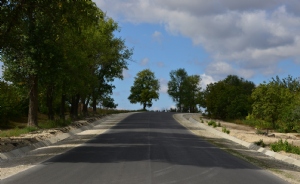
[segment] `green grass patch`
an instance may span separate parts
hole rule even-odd
[[[274,143],[270,144],[270,148],[275,152],[284,151],[288,153],[292,153],[300,155],[300,147],[296,146],[295,146],[292,144],[288,143],[288,141],[286,140],[283,142],[281,138],[280,140]]]
[[[60,120],[52,120],[54,121],[49,120],[47,121],[46,121],[42,123],[40,123],[39,127],[42,129],[47,129],[56,128],[63,127],[67,126],[71,124],[71,120],[64,120],[66,121]]]
[[[18,128],[18,127],[13,129],[1,131],[0,133],[0,137],[6,137],[19,136],[19,135],[28,133],[38,130],[38,128],[32,127]]]

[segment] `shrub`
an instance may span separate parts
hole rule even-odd
[[[292,153],[300,155],[300,148],[291,144],[288,143],[286,139],[283,143],[282,139],[280,139],[280,140],[274,143],[270,144],[271,150],[273,150],[275,152],[284,151],[288,153]]]
[[[266,145],[261,138],[259,141],[253,143],[256,144],[258,146],[265,147]]]
[[[215,121],[209,121],[208,124],[209,126],[213,126],[214,128],[218,126],[217,125]]]
[[[229,134],[230,134],[230,130],[228,130],[225,126],[223,127],[222,128],[222,132]]]

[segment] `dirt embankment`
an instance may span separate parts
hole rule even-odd
[[[56,128],[44,130],[40,130],[36,131],[26,134],[21,135],[17,137],[4,137],[0,138],[0,153],[8,152],[22,147],[28,146],[35,143],[48,139],[59,134],[66,133],[74,129],[79,128],[83,126],[85,126],[101,118],[103,118],[103,116],[98,116],[94,117],[90,117],[83,120],[72,122],[70,126],[60,128]]]

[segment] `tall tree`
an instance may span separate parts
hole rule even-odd
[[[158,79],[156,79],[154,73],[148,69],[145,69],[137,74],[133,86],[132,86],[130,91],[131,93],[129,97],[127,98],[129,99],[131,103],[139,103],[143,106],[143,110],[146,110],[146,107],[151,107],[152,105],[152,100],[158,100],[159,98],[159,88],[160,88]]]
[[[188,76],[187,72],[183,68],[179,68],[181,69],[171,71],[170,74],[170,80],[168,83],[168,93],[172,98],[174,102],[176,102],[177,107],[182,111],[183,104],[184,90],[184,86],[183,88],[184,82]]]
[[[28,126],[38,126],[37,118],[38,102],[38,91],[39,81],[47,78],[46,75],[50,68],[59,69],[61,60],[55,60],[53,56],[57,56],[57,51],[60,51],[60,55],[65,57],[66,53],[62,46],[57,47],[57,42],[64,37],[64,27],[71,31],[75,37],[79,35],[83,29],[94,22],[99,22],[98,9],[95,4],[91,0],[69,1],[48,1],[44,0],[38,1],[24,1],[18,0],[16,1],[2,1],[1,12],[3,8],[3,18],[1,15],[0,36],[0,45],[1,53],[4,63],[5,68],[4,75],[6,79],[27,89],[29,96]],[[62,48],[60,49],[52,49],[54,48]]]
[[[199,75],[191,75],[186,78],[183,83],[183,99],[182,103],[187,110],[192,113],[197,112],[197,105],[199,104],[198,97],[201,89],[200,85],[201,79]]]

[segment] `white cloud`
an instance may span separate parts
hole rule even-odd
[[[123,78],[127,79],[125,78],[131,78],[132,76],[129,72],[128,70],[124,69],[123,70],[123,74],[122,72]]]
[[[96,3],[110,15],[119,20],[135,23],[155,23],[164,25],[167,31],[172,34],[179,34],[189,38],[197,45],[201,45],[210,54],[213,61],[206,69],[206,73],[217,78],[222,75],[235,74],[242,74],[243,77],[250,77],[258,73],[266,75],[274,74],[278,69],[277,64],[281,61],[287,59],[293,59],[295,63],[299,63],[300,51],[300,0],[270,0],[266,1],[258,0],[245,1],[235,0],[215,0],[211,1],[201,0],[187,0],[183,1],[165,0],[129,0],[125,1],[117,0],[96,0]],[[152,36],[159,37],[159,32],[155,32]]]
[[[159,78],[160,86],[160,91],[158,92],[163,93],[167,94],[168,88],[168,81],[166,79],[162,78],[160,80]]]
[[[140,64],[141,66],[145,66],[148,65],[149,61],[149,58],[145,58],[141,60]]]
[[[155,41],[159,43],[161,43],[163,39],[162,33],[157,31],[155,31],[152,35],[152,39]]]
[[[166,65],[162,62],[157,62],[156,65],[160,68],[166,67],[164,66]]]
[[[201,80],[201,87],[202,89],[206,89],[206,87],[207,85],[215,82],[215,81],[212,76],[207,75],[205,73],[201,75],[200,74]]]

